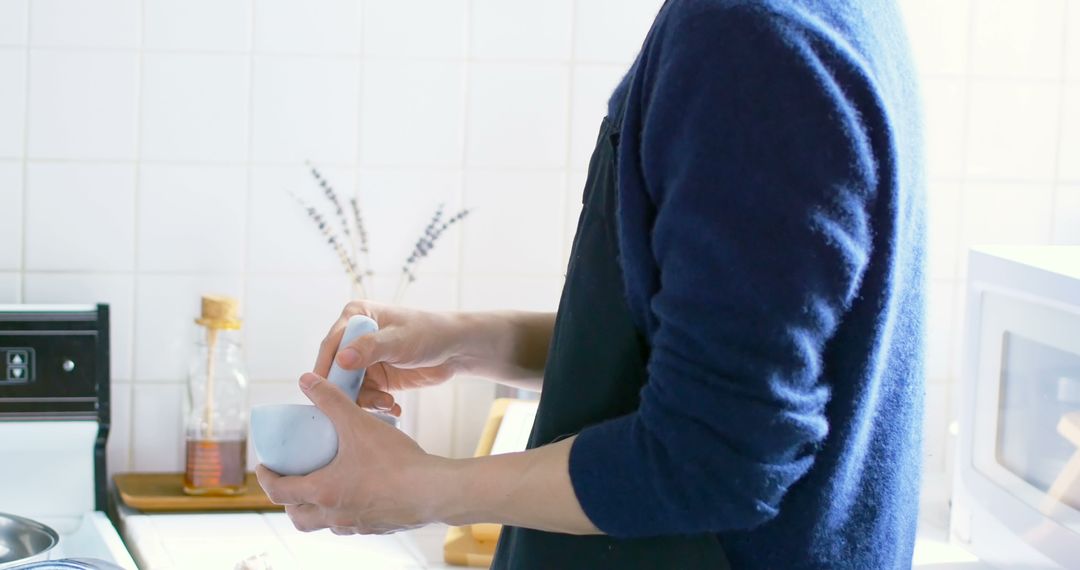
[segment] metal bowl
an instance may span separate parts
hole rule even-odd
[[[0,513],[0,568],[8,568],[18,563],[23,563],[38,560],[46,553],[57,545],[59,541],[59,535],[50,527],[29,519],[8,514]]]

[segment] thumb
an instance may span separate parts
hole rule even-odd
[[[299,383],[302,390],[312,403],[324,413],[336,426],[345,421],[349,413],[354,412],[360,408],[343,392],[324,378],[312,373],[307,373],[301,376]]]
[[[367,368],[374,364],[381,362],[391,362],[397,355],[396,339],[392,329],[385,329],[360,337],[341,350],[336,357],[337,362],[343,369],[354,370],[362,368]]]

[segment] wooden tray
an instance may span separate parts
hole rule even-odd
[[[444,543],[444,560],[450,565],[486,568],[491,566],[496,548],[497,542],[488,542],[476,540],[468,527],[449,527]]]
[[[250,511],[283,510],[283,508],[270,502],[260,486],[253,473],[248,473],[246,483],[247,489],[244,494],[230,497],[190,496],[183,493],[183,475],[178,473],[159,474],[139,473],[117,474],[114,479],[120,497],[127,506],[146,512],[238,511]]]

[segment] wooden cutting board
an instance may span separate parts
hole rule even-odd
[[[245,494],[234,496],[190,496],[183,493],[183,474],[175,473],[161,474],[141,473],[117,474],[114,479],[120,497],[127,506],[146,512],[238,511],[264,511],[271,510],[280,511],[284,508],[271,503],[263,491],[253,473],[248,473],[246,483],[247,488]]]

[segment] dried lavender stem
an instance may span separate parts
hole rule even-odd
[[[307,213],[309,217],[315,222],[318,228],[334,251],[339,256],[339,260],[348,275],[356,285],[363,287],[363,277],[357,270],[355,264],[341,244],[340,240],[333,231],[322,215],[314,208],[307,205],[304,201],[294,194],[291,194],[293,197]]]
[[[420,261],[425,258],[432,252],[442,236],[448,229],[469,215],[470,211],[466,209],[443,221],[444,211],[444,205],[440,204],[428,225],[416,243],[412,252],[405,262],[402,268],[402,273],[395,296],[395,304],[401,301],[409,284],[416,280],[415,270]]]
[[[334,208],[336,216],[341,224],[342,231],[349,241],[353,241],[349,224],[347,221],[343,207],[336,192],[325,177],[308,161],[307,165],[313,177],[323,192],[324,195]],[[354,250],[354,257],[356,252]]]
[[[358,200],[355,196],[349,198],[351,219],[347,216],[338,195],[323,175],[308,161],[311,174],[332,206],[345,238],[344,244],[322,214],[292,193],[293,198],[302,206],[337,255],[352,284],[354,294],[367,298],[364,276],[373,276],[368,235]],[[469,210],[462,210],[449,218],[445,218],[445,204],[439,204],[402,268],[402,272],[394,297],[394,303],[401,303],[409,285],[417,279],[416,268],[421,261],[429,256],[443,235],[449,228],[469,215]],[[347,250],[346,246],[353,251],[351,256]]]
[[[356,231],[355,243],[357,248],[362,256],[366,275],[372,275],[369,241],[366,228],[357,198],[354,197],[349,200],[353,215]]]

